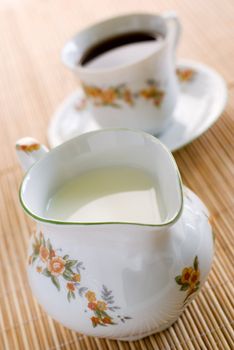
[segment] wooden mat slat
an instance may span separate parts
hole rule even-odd
[[[232,0],[169,0],[165,2],[161,0],[146,0],[132,3],[131,0],[120,1],[100,0],[96,6],[93,2],[69,0],[46,1],[38,0],[1,0],[0,5],[0,126],[0,298],[0,350],[55,350],[59,349],[98,350],[195,350],[199,349],[234,350],[234,236],[233,232],[234,216],[234,22],[234,4]],[[31,294],[25,271],[25,263],[28,240],[36,226],[23,213],[18,201],[18,187],[23,177],[15,156],[14,143],[20,136],[31,135],[46,143],[46,129],[51,115],[59,103],[78,86],[78,80],[60,63],[60,50],[64,42],[76,31],[96,20],[119,13],[135,11],[158,12],[175,8],[182,19],[184,30],[183,39],[179,48],[179,56],[200,60],[212,66],[222,73],[228,84],[229,100],[226,110],[216,124],[201,137],[174,155],[181,172],[184,183],[197,193],[209,208],[216,239],[215,257],[211,273],[200,294],[186,309],[180,318],[170,329],[142,340],[130,343],[101,339],[90,338],[66,329],[46,315]]]

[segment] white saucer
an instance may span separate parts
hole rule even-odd
[[[175,151],[194,140],[207,130],[219,117],[224,109],[227,101],[227,90],[226,85],[222,77],[212,69],[203,64],[184,59],[177,64],[177,69],[180,82],[180,94],[177,106],[174,112],[172,121],[166,130],[161,135],[157,136],[171,151]],[[48,132],[48,138],[51,147],[54,147],[71,138],[89,131],[95,130],[101,128],[95,121],[85,106],[86,102],[82,90],[79,89],[66,99],[63,104],[59,107],[51,121]]]

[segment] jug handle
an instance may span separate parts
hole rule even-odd
[[[17,156],[22,167],[24,171],[27,171],[31,166],[45,155],[48,151],[47,147],[39,143],[36,139],[29,137],[25,137],[18,140],[15,145],[16,149]]]
[[[173,50],[175,51],[177,47],[181,34],[181,30],[182,30],[180,21],[179,20],[176,13],[173,11],[172,11],[162,14],[162,16],[166,22],[168,29],[169,41],[171,44]]]

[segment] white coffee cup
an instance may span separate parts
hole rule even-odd
[[[62,52],[62,61],[75,72],[81,81],[87,100],[87,107],[98,124],[102,127],[124,127],[143,130],[157,135],[166,128],[172,117],[172,113],[176,105],[178,94],[178,84],[175,72],[175,51],[181,31],[179,21],[174,13],[160,15],[142,14],[131,14],[112,18],[89,27],[78,33],[74,38],[67,42]],[[161,40],[149,43],[145,42],[140,54],[124,63],[106,67],[97,68],[91,64],[81,65],[82,58],[88,49],[109,38],[132,32],[138,32],[155,33],[160,35]]]

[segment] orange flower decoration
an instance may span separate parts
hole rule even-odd
[[[104,324],[112,324],[111,318],[109,317],[104,317],[102,321],[103,321]]]
[[[88,308],[92,310],[96,310],[97,308],[97,304],[92,302],[89,302],[88,304]]]
[[[53,257],[52,259],[48,261],[48,265],[47,267],[52,276],[57,276],[62,275],[65,269],[65,260],[64,260],[60,257]]]
[[[75,290],[76,289],[74,284],[69,282],[68,282],[66,286],[69,291],[74,292]]]
[[[84,85],[84,90],[88,97],[89,96],[95,98],[100,97],[102,93],[101,89],[91,86]]]
[[[103,103],[106,104],[112,104],[116,98],[117,96],[116,97],[116,92],[112,89],[107,89],[109,90],[104,90],[102,93],[101,98]]]
[[[86,292],[85,296],[90,303],[91,301],[91,303],[96,301],[96,294],[94,292],[90,291]]]
[[[123,97],[124,101],[130,105],[133,105],[133,98],[132,94],[130,90],[125,90],[123,94]]]
[[[45,262],[47,261],[50,255],[50,253],[48,249],[42,245],[41,244],[39,251],[39,255],[42,261]]]
[[[150,87],[146,89],[145,89],[140,92],[140,95],[145,98],[148,99],[152,98],[156,96],[157,90],[156,91],[155,87]]]
[[[100,292],[101,300],[97,300],[95,292],[80,284],[81,278],[80,271],[84,269],[82,262],[74,259],[71,259],[68,254],[61,256],[57,256],[49,238],[46,239],[41,231],[38,235],[34,234],[34,241],[32,244],[32,253],[29,257],[28,263],[31,264],[37,262],[35,270],[43,276],[49,279],[59,292],[66,284],[66,295],[68,302],[70,302],[78,297],[85,298],[87,299],[86,303],[86,312],[94,316],[90,317],[93,327],[119,324],[114,322],[114,319],[108,313],[120,308],[114,305],[114,297],[111,290],[109,290],[104,284],[102,287],[102,291]],[[125,316],[120,320],[124,322],[132,317]],[[63,249],[57,249],[61,251]]]
[[[193,288],[199,280],[200,274],[199,270],[196,271],[195,269],[191,274],[189,281],[190,285],[190,288],[193,289]]]
[[[181,82],[186,82],[192,80],[195,74],[195,71],[193,69],[181,68],[182,69],[178,69],[177,68],[176,73],[178,77]]]
[[[182,274],[175,277],[176,284],[177,283],[180,287],[180,291],[186,291],[187,293],[183,303],[184,303],[184,306],[192,294],[199,290],[200,284],[200,279],[199,281],[200,276],[200,272],[199,265],[198,256],[195,256],[193,263],[193,266],[186,267],[182,270]]]
[[[146,88],[137,91],[133,91],[125,84],[121,84],[117,86],[101,88],[94,86],[84,85],[84,90],[88,99],[93,100],[92,102],[97,106],[110,106],[120,108],[123,106],[120,102],[124,102],[130,106],[134,106],[135,101],[140,97],[141,97],[148,101],[153,103],[158,108],[161,104],[164,96],[164,92],[159,88],[157,82],[153,80],[146,82]]]
[[[95,316],[91,317],[91,320],[94,327],[96,327],[99,323],[100,325],[100,321],[98,317],[93,317]]]
[[[107,308],[107,307],[106,303],[102,301],[98,301],[97,304],[97,309],[101,311],[105,311]]]
[[[56,256],[55,252],[56,251],[52,250],[50,252],[50,258],[52,258]]]
[[[81,279],[80,274],[75,274],[74,276],[73,274],[72,280],[75,282],[80,282]]]
[[[191,267],[187,268],[184,268],[182,272],[181,281],[183,283],[189,283],[190,278],[193,271],[193,268]]]
[[[38,150],[40,148],[40,144],[34,143],[33,144],[23,145],[16,144],[18,145],[16,145],[16,149],[21,150],[26,152],[30,152]]]

